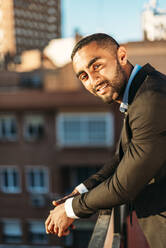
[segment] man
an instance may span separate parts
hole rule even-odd
[[[166,118],[165,114],[166,104],[166,76],[160,73],[148,64],[142,67],[138,65],[134,66],[128,61],[126,49],[118,44],[113,38],[105,34],[94,34],[84,38],[78,42],[73,50],[72,55],[73,67],[76,74],[87,90],[107,103],[116,102],[120,104],[120,111],[125,113],[123,128],[118,152],[113,159],[94,175],[89,178],[82,184],[77,187],[72,194],[74,197],[70,198],[50,212],[50,214],[46,221],[46,232],[56,233],[60,237],[69,233],[68,227],[73,223],[74,219],[81,217],[87,217],[99,210],[111,208],[122,204],[127,203],[135,208],[138,216],[148,217],[144,219],[140,223],[151,247],[165,247],[166,219],[156,214],[165,211],[165,197],[161,205],[161,198],[159,193],[164,187],[166,183],[166,154],[165,150],[166,144]]]

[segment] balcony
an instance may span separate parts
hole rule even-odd
[[[120,207],[115,207],[112,211],[110,210],[102,211],[97,220],[88,248],[143,248],[150,248],[144,235],[138,223],[138,221],[135,212],[132,212],[132,222],[131,220],[131,216],[127,214],[127,212],[124,205]]]

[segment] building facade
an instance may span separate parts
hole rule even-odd
[[[41,74],[43,79],[42,84],[39,88],[33,87],[33,80],[29,85],[25,84],[25,74],[30,82],[30,75],[34,76],[34,72],[23,74],[6,72],[13,83],[9,85],[7,90],[1,82],[0,90],[0,148],[1,152],[0,165],[0,247],[18,247],[22,248],[33,247],[62,247],[83,248],[87,247],[95,222],[95,218],[77,221],[75,230],[68,237],[60,239],[53,235],[46,235],[44,225],[45,220],[52,208],[52,200],[57,199],[71,192],[76,186],[102,166],[104,162],[108,160],[113,156],[118,139],[121,126],[121,117],[117,106],[112,107],[103,103],[97,98],[92,96],[82,88],[81,83],[75,82],[72,89],[65,90],[64,86],[60,88],[51,86],[52,91],[46,84],[50,84],[50,78]],[[55,73],[55,77],[54,84],[61,85],[57,78],[60,80],[60,71]],[[73,81],[72,77],[66,77],[69,81],[65,83],[70,85],[70,78]],[[5,77],[3,73],[1,81],[5,82]]]
[[[126,43],[125,45],[127,49],[129,59],[132,63],[133,65],[138,64],[142,66],[147,63],[149,63],[153,66],[158,70],[166,74],[166,69],[165,65],[166,57],[166,48],[165,50],[166,45],[166,41],[164,40],[160,41],[154,41],[132,42]]]
[[[41,50],[47,45],[48,41],[54,38],[59,38],[61,35],[61,11],[60,0],[23,0],[4,0],[6,1],[1,0],[0,3],[0,52],[1,56],[7,54],[9,56],[20,55],[23,51],[33,49],[37,49]]]
[[[77,80],[73,73],[71,63],[59,68],[52,70],[40,69],[29,72],[19,73],[6,71],[0,72],[0,151],[1,151],[0,162],[0,248],[26,248],[30,247],[35,248],[42,247],[46,248],[50,247],[65,248],[86,248],[90,238],[95,221],[95,219],[76,220],[76,230],[72,231],[71,235],[65,238],[60,239],[53,235],[45,235],[44,222],[49,213],[52,208],[52,200],[57,199],[71,192],[75,186],[92,174],[114,155],[122,124],[122,117],[119,111],[119,105],[106,105],[99,99],[87,92]],[[143,65],[148,62],[162,72],[166,73],[165,63],[166,55],[165,47],[166,41],[145,42],[133,42],[124,44],[127,48],[129,59],[133,65],[138,64]]]

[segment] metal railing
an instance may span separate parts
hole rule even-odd
[[[122,222],[121,213],[120,215],[121,211],[119,207],[112,210],[113,211],[109,210],[103,211],[100,213],[95,226],[90,242],[88,248],[120,248],[121,238],[121,227],[122,229],[121,220]]]
[[[132,224],[130,222],[130,218],[131,216],[128,215],[124,205],[123,206],[114,208],[111,212],[111,210],[103,211],[100,213],[95,226],[88,248],[143,248],[149,248],[149,246],[145,237],[138,223],[138,221],[135,212],[132,213]]]

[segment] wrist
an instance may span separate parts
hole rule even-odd
[[[67,217],[74,219],[78,219],[79,217],[76,216],[73,210],[72,203],[72,202],[74,198],[69,198],[69,200],[68,198],[64,204],[64,206]]]
[[[78,185],[75,189],[81,194],[88,192],[88,190],[84,184],[82,183]]]

